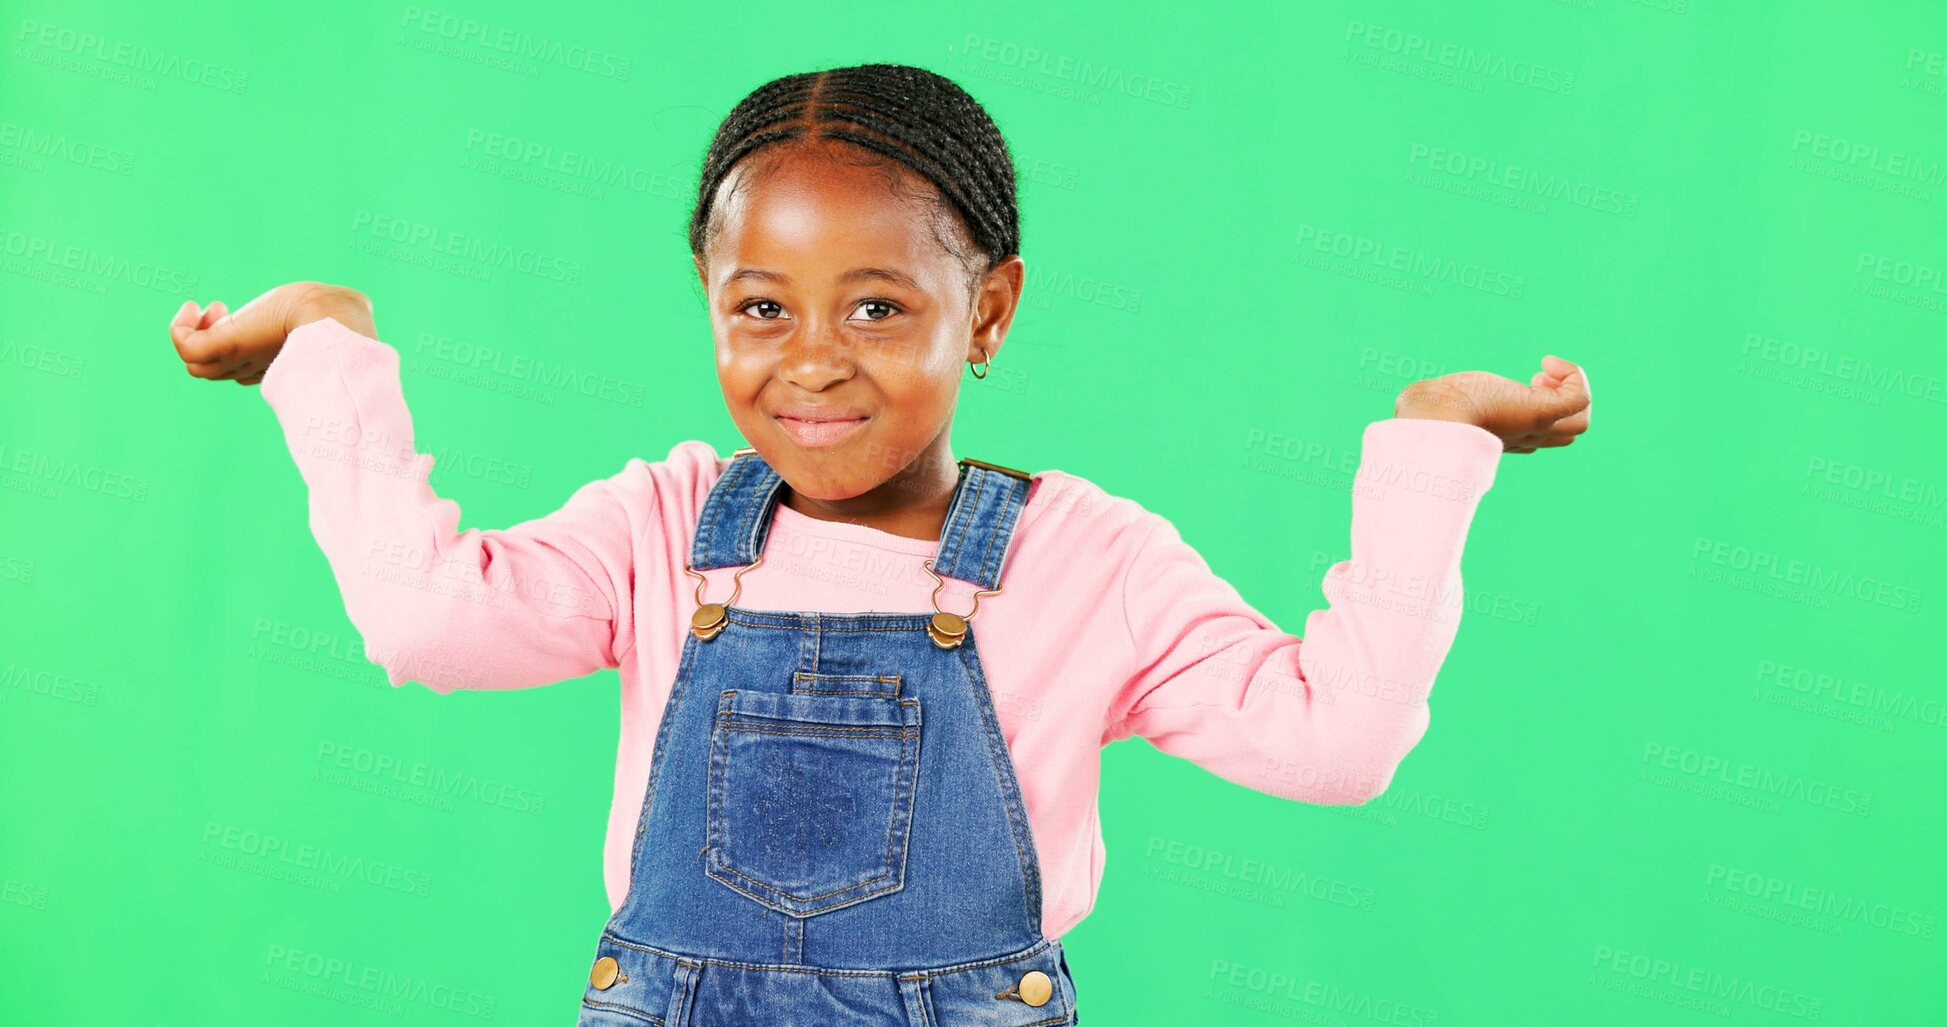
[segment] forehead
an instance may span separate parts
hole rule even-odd
[[[933,185],[906,167],[866,166],[861,158],[827,150],[795,151],[741,162],[721,183],[713,209],[718,231],[711,244],[716,258],[732,270],[740,266],[792,267],[788,274],[836,273],[864,262],[895,262],[916,273],[950,260],[938,234],[945,230]]]

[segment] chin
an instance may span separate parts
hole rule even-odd
[[[792,491],[805,498],[822,502],[838,502],[850,499],[862,494],[864,490],[847,490],[832,492],[803,488],[792,485]]]
[[[856,477],[843,469],[854,461],[846,459],[841,451],[829,449],[807,449],[786,438],[776,446],[777,461],[772,463],[772,457],[766,454],[766,460],[785,479],[793,491],[805,498],[829,502],[852,498],[870,489],[847,479]]]

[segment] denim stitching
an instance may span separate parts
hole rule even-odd
[[[709,562],[710,551],[716,525],[723,516],[723,508],[728,496],[735,488],[735,481],[742,472],[744,459],[734,457],[706,497],[692,548],[691,564],[698,569],[708,569],[702,565]]]
[[[881,735],[876,737],[895,738],[900,741],[900,762],[895,780],[894,802],[895,814],[901,807],[901,793],[906,791],[904,784],[907,767],[916,763],[916,759],[909,761],[907,755],[908,751],[917,748],[918,728],[895,728],[897,735]],[[719,861],[720,868],[750,882],[753,886],[799,901],[807,902],[856,890],[872,883],[894,877],[892,870],[841,889],[801,898],[757,880]],[[889,864],[894,833],[893,826],[888,823],[887,858]],[[801,732],[766,731],[738,728],[753,733],[792,734]],[[901,705],[916,704],[916,700],[905,700]],[[732,701],[726,695],[725,702]]]
[[[995,481],[995,477],[1006,477],[1000,472],[988,472],[981,476],[981,505],[972,510],[975,521],[984,520],[990,525],[987,531],[987,546],[993,546],[993,536],[1000,533],[993,530],[993,495],[1000,489],[1005,489],[1006,485],[1000,481]],[[987,577],[987,553],[982,553],[971,572],[973,584],[985,589],[993,589],[993,581]],[[986,485],[993,485],[996,491],[989,491]]]
[[[812,899],[800,900],[743,874],[732,867],[719,863],[714,863],[707,869],[711,876],[733,889],[774,910],[794,916],[814,915],[831,909],[842,908],[888,892],[900,890],[901,884],[889,884],[879,887],[867,888],[877,882],[891,880],[891,873],[883,874],[838,892],[827,893],[812,898],[824,898],[834,895],[845,896],[842,900],[820,907],[801,910],[788,907],[754,893],[718,875],[718,871],[735,876],[749,883],[751,887],[774,893],[796,901],[808,902]]]
[[[970,624],[966,641],[960,649],[960,660],[975,691],[983,727],[989,742],[992,768],[1000,785],[1023,874],[1026,910],[1030,918],[1028,925],[1031,934],[1039,934],[1043,915],[1038,852],[1030,857],[1028,849],[1032,846],[1031,829],[1019,786],[1018,773],[998,724],[998,715],[992,703],[991,691],[979,666],[972,626]]]
[[[901,676],[897,674],[887,675],[837,675],[800,672],[793,673],[792,694],[825,695],[860,695],[899,698],[901,687]],[[839,688],[819,688],[799,684],[804,681],[814,684],[823,681],[841,682],[846,681],[867,682],[892,685],[891,690],[862,688],[847,689]]]
[[[636,838],[632,851],[631,876],[638,859],[650,817],[651,807],[661,775],[659,768],[663,765],[662,757],[669,734],[669,725],[693,667],[696,650],[696,639],[692,635],[685,639],[677,673],[673,680],[670,694],[667,700],[652,750],[651,768],[646,786],[644,804],[639,816]]]
[[[766,465],[766,473],[761,473],[750,500],[743,505],[750,522],[743,547],[738,555],[740,564],[749,564],[756,560],[762,549],[762,543],[772,519],[772,509],[782,478]]]
[[[851,725],[816,726],[784,728],[767,721],[754,721],[727,719],[718,719],[719,726],[745,733],[791,736],[830,737],[845,737],[902,739],[907,736],[916,733],[916,729],[906,729],[893,726]]]
[[[754,467],[747,477],[752,480],[740,490],[736,539],[731,556],[733,565],[744,565],[750,563],[751,538],[761,517],[762,472]]]
[[[642,1018],[654,1024],[661,1025],[665,1023],[664,1018],[626,1005],[604,1002],[583,997],[582,1001],[584,1005],[603,1010],[611,1010],[626,1015]]]
[[[978,468],[961,464],[962,471],[957,480],[943,526],[942,536],[936,549],[934,558],[935,570],[940,570],[942,564],[950,565],[955,559],[954,555],[958,548],[959,529],[962,508],[965,504],[967,492],[966,484],[969,476],[977,472]]]
[[[710,848],[715,848],[724,835],[719,829],[728,827],[719,799],[728,787],[728,729],[754,734],[882,738],[898,742],[899,762],[894,774],[893,818],[888,821],[884,872],[829,892],[801,897],[758,879],[729,865],[719,850],[705,869],[712,877],[766,905],[787,913],[816,913],[823,909],[787,909],[735,885],[715,872],[720,870],[750,883],[754,887],[801,904],[860,891],[880,881],[894,880],[899,883],[870,890],[837,905],[844,905],[903,887],[903,856],[897,869],[891,864],[898,823],[903,822],[908,843],[910,838],[912,797],[917,786],[908,786],[908,779],[917,776],[916,762],[921,722],[917,699],[900,700],[903,723],[879,725],[824,724],[804,727],[745,726],[754,723],[734,720],[736,690],[723,690],[716,722],[726,730],[714,731],[706,812]]]
[[[982,504],[989,478],[984,468],[969,466],[969,475],[974,478],[972,495],[969,501],[969,512],[964,516],[955,536],[955,548],[950,562],[952,567],[943,573],[964,581],[968,579],[965,571],[959,571],[959,566],[964,560],[962,553],[964,539],[981,517]],[[986,587],[986,582],[975,580],[975,584]]]
[[[853,970],[786,964],[764,964],[710,957],[691,956],[628,939],[609,929],[603,929],[602,939],[615,945],[646,952],[667,958],[684,965],[700,968],[716,965],[745,969],[803,973],[827,976],[884,977],[902,980],[923,980],[995,966],[1028,961],[1056,947],[1060,942],[1045,937],[1024,949],[999,956],[913,972]]]
[[[999,570],[1018,518],[1016,503],[1025,486],[1016,479],[1009,478],[1002,484],[1004,489],[1000,503],[1000,510],[991,520],[992,528],[987,533],[987,545],[981,560],[982,587],[992,588],[998,586]]]

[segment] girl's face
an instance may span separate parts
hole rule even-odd
[[[932,500],[958,476],[948,442],[963,365],[998,354],[1021,291],[1022,261],[1014,255],[983,277],[970,302],[967,267],[941,244],[944,231],[964,253],[972,247],[956,217],[939,217],[928,203],[889,190],[885,171],[861,167],[826,143],[769,161],[746,162],[725,177],[712,208],[716,231],[697,266],[709,301],[720,381],[730,413],[745,438],[800,496],[832,502],[877,493],[854,507],[881,510]],[[903,193],[937,195],[927,181],[901,168]]]

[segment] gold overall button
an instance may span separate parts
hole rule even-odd
[[[722,631],[727,621],[725,605],[720,603],[709,603],[699,607],[692,616],[692,631],[700,640],[707,641],[713,638]]]
[[[958,645],[963,641],[967,628],[967,622],[962,616],[942,611],[934,614],[929,623],[927,629],[930,638],[941,648],[951,648]]]
[[[612,986],[617,980],[619,976],[619,965],[614,958],[607,956],[602,956],[595,962],[591,971],[590,982],[596,989],[605,990]]]
[[[1027,1005],[1039,1007],[1049,1001],[1053,992],[1052,981],[1046,973],[1035,969],[1022,976],[1018,985],[1018,994]]]

